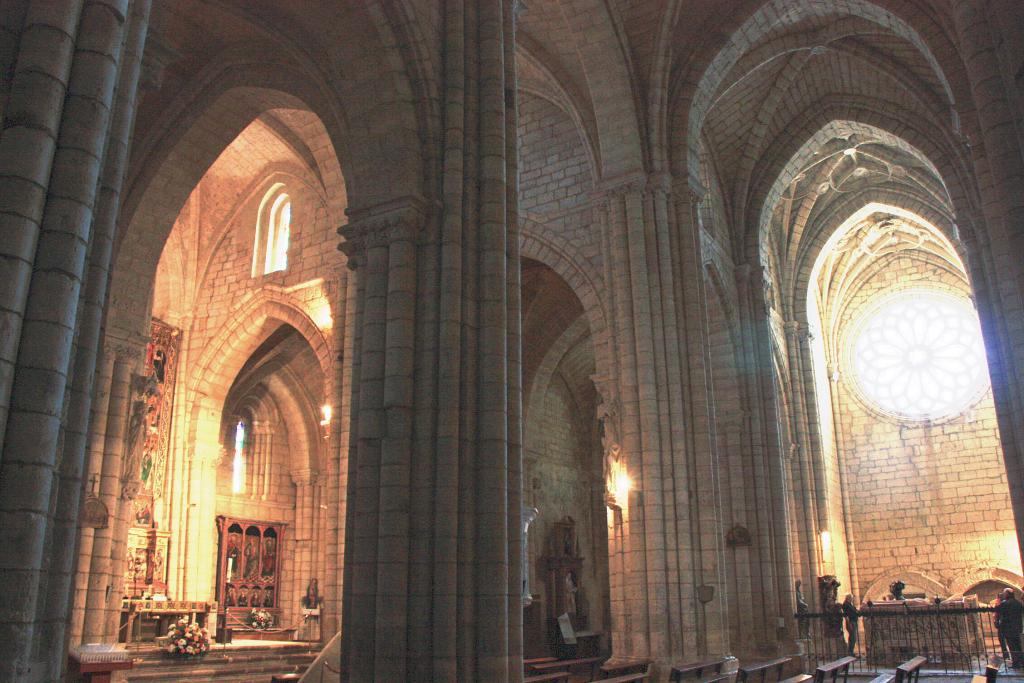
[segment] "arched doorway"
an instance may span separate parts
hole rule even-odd
[[[556,618],[567,613],[575,631],[602,634],[610,632],[608,546],[604,493],[605,481],[598,413],[600,400],[592,379],[595,372],[594,350],[589,324],[580,301],[566,283],[551,268],[530,259],[523,259],[522,275],[523,305],[524,458],[524,507],[536,509],[538,514],[529,531],[526,568],[533,599],[524,611],[524,650],[527,656],[543,656],[558,650],[562,640]]]

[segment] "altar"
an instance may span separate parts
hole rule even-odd
[[[201,601],[182,601],[126,598],[122,600],[118,641],[125,643],[153,640],[165,635],[173,622],[183,617],[208,629],[213,633],[217,626],[217,604]]]

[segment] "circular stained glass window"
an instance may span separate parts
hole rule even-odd
[[[968,301],[935,291],[914,290],[900,293],[865,314],[854,327],[851,362],[854,376],[861,393],[882,411],[904,418],[924,420],[951,416],[962,412],[975,402],[988,387],[986,357],[977,315]]]

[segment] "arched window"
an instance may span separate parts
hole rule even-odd
[[[854,376],[863,395],[882,411],[902,418],[918,420],[936,419],[960,413],[973,404],[988,387],[985,352],[977,315],[969,301],[934,290],[909,290],[890,297],[861,317],[855,329],[851,361]]]
[[[254,277],[287,269],[287,255],[290,237],[291,201],[283,183],[275,183],[268,191],[261,202],[258,214],[252,273]]]
[[[239,421],[236,425],[235,429],[233,462],[232,467],[232,493],[237,494],[242,493],[244,488],[245,474],[245,456],[244,451],[246,440],[246,426],[243,421]]]

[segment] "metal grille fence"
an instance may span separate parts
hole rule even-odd
[[[925,668],[932,671],[957,672],[981,672],[991,661],[1001,664],[1005,656],[994,622],[995,609],[991,607],[939,607],[922,609],[918,607],[913,609],[867,610],[861,612],[853,654],[858,659],[851,667],[851,672],[873,673],[891,671],[900,664],[916,656],[925,656],[928,660]],[[807,649],[808,662],[815,666],[849,655],[847,626],[841,614],[807,613],[796,615],[801,639]]]

